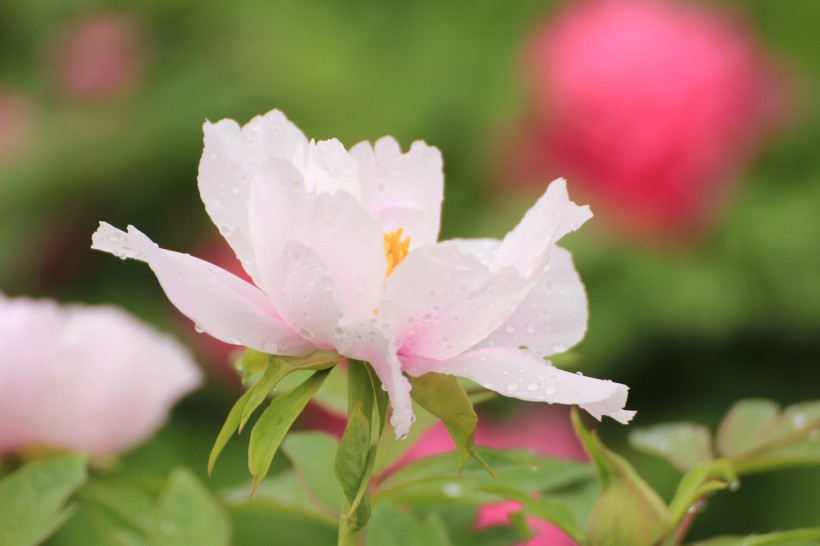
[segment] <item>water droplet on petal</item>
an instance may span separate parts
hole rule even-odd
[[[510,383],[506,386],[506,390],[509,392],[515,392],[518,390],[519,386],[517,383]]]
[[[538,388],[538,384],[536,383],[529,383],[526,388],[527,388],[528,391],[533,392],[537,390]]]
[[[195,324],[194,326],[194,330],[198,333],[204,333],[205,331],[205,329],[201,326],[199,324]]]
[[[556,392],[556,388],[554,387],[547,387],[549,388],[545,389],[545,394],[549,396],[553,396]]]

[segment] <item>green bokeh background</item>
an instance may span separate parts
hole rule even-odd
[[[66,301],[116,303],[190,342],[192,327],[176,316],[147,268],[89,250],[90,235],[101,218],[119,227],[133,223],[166,248],[192,252],[218,237],[200,203],[195,183],[203,120],[230,117],[243,122],[276,106],[309,135],[318,139],[336,137],[347,145],[392,133],[405,147],[418,138],[441,148],[445,160],[446,190],[442,236],[499,236],[512,227],[541,190],[515,190],[497,177],[500,143],[508,127],[526,111],[528,96],[519,65],[521,43],[554,6],[546,1],[392,2],[327,0],[204,2],[189,0],[102,1],[4,0],[0,5],[0,85],[29,95],[34,120],[27,148],[0,166],[0,290],[7,294],[51,297]],[[735,195],[723,217],[703,239],[682,246],[641,245],[608,236],[605,223],[594,222],[567,239],[590,296],[591,327],[579,351],[583,372],[629,384],[630,408],[640,410],[634,426],[684,418],[714,424],[736,398],[769,397],[784,403],[820,398],[820,114],[820,52],[817,35],[820,1],[737,0],[725,3],[743,12],[751,26],[794,79],[793,118],[741,174]],[[129,14],[142,26],[146,49],[146,68],[135,92],[123,96],[89,101],[62,94],[51,60],[55,39],[70,20],[95,13]],[[695,538],[721,531],[742,533],[820,524],[820,471],[814,467],[747,479],[739,493],[717,497],[692,531]],[[181,462],[201,474],[209,447],[236,389],[217,374],[207,390],[184,403],[171,424],[150,445],[132,455],[133,463],[160,473]],[[623,447],[664,493],[670,494],[677,475],[665,464],[640,457]],[[222,464],[230,467],[212,482],[215,488],[244,478],[241,445]],[[625,430],[607,422],[602,433],[615,444],[624,442]]]

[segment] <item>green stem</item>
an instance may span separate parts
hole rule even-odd
[[[342,508],[339,519],[338,546],[359,546],[360,540],[360,531],[352,528],[350,520],[347,516],[350,509],[350,506],[348,502],[344,502]]]

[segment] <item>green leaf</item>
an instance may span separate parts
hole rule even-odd
[[[688,473],[682,478],[674,497],[669,506],[670,521],[667,531],[671,532],[684,520],[690,509],[699,499],[716,491],[728,488],[733,484],[737,483],[737,476],[732,466],[725,459],[702,464]]]
[[[808,402],[792,405],[781,412],[774,402],[759,400],[747,400],[736,403],[723,422],[718,439],[720,448],[731,461],[738,473],[743,474],[782,467],[809,464],[820,464],[820,401]]]
[[[721,455],[728,457],[733,457],[747,452],[761,445],[764,441],[764,432],[771,424],[779,413],[780,408],[778,404],[770,400],[754,399],[738,401],[730,410],[720,426],[717,437],[717,448]]]
[[[487,487],[507,487],[526,492],[556,492],[591,483],[595,478],[595,469],[587,463],[549,457],[522,450],[508,450],[500,451],[478,446],[482,458],[494,468],[495,478],[489,476],[483,466],[473,460],[469,461],[460,474],[454,472],[460,456],[455,452],[440,454],[414,461],[402,467],[378,484],[374,497],[374,504],[387,499],[397,504],[422,506],[434,502],[456,503],[473,506],[497,501],[497,496],[486,491]]]
[[[714,459],[711,434],[707,427],[693,423],[668,423],[646,428],[633,430],[629,436],[630,445],[637,450],[662,457],[678,470],[685,472]]]
[[[385,502],[376,506],[370,523],[367,527],[365,533],[365,543],[381,546],[451,546],[445,527],[440,520],[432,516],[423,522],[412,514],[391,503]]]
[[[253,394],[252,390],[248,390],[240,397],[229,413],[215,441],[210,454],[208,464],[208,474],[211,475],[218,457],[234,433],[238,430],[245,408]]]
[[[86,479],[86,459],[83,455],[72,454],[31,462],[6,477],[0,482],[0,544],[7,546],[27,546],[41,542],[65,522],[72,512],[72,508],[63,508],[67,499]]]
[[[586,534],[567,504],[560,499],[547,496],[537,499],[531,497],[527,494],[515,489],[499,487],[487,487],[485,491],[496,494],[510,500],[520,503],[527,514],[552,523],[561,529],[576,542],[583,545],[587,543]]]
[[[587,431],[581,422],[577,409],[573,408],[572,417],[573,425],[587,452],[598,468],[604,487],[603,494],[593,508],[588,528],[589,543],[593,546],[617,546],[627,544],[631,546],[649,546],[654,544],[668,526],[670,518],[664,503],[655,491],[643,480],[626,460],[607,449],[596,435]]]
[[[190,471],[180,467],[172,471],[157,503],[155,515],[155,527],[150,537],[152,546],[177,546],[183,544],[202,546],[226,546],[230,544],[230,523],[217,502],[210,493]]]
[[[743,537],[739,536],[727,536],[717,537],[703,541],[700,541],[690,546],[772,546],[776,545],[791,546],[815,546],[820,545],[820,528],[808,528],[775,533],[751,535]]]
[[[414,400],[425,409],[442,420],[456,445],[461,456],[459,463],[460,471],[471,457],[481,464],[492,476],[492,471],[477,451],[474,444],[474,434],[478,420],[472,404],[467,394],[455,376],[439,374],[431,372],[416,378],[410,378],[412,386],[411,394]]]
[[[334,437],[322,432],[296,432],[288,435],[282,443],[282,450],[290,460],[297,474],[312,498],[322,508],[338,514],[342,498],[342,491],[334,476],[333,467],[338,444]]]
[[[266,478],[259,483],[252,498],[248,497],[246,485],[232,488],[220,492],[220,498],[233,512],[233,508],[242,509],[246,508],[250,511],[281,515],[288,519],[299,519],[308,520],[314,525],[320,524],[334,530],[334,536],[338,518],[337,516],[319,505],[311,497],[297,473],[290,468],[272,477]]]
[[[344,509],[351,529],[356,530],[364,526],[370,516],[370,502],[368,488],[376,451],[378,434],[381,432],[386,409],[378,408],[380,422],[374,426],[373,413],[376,402],[375,387],[369,366],[362,362],[350,361],[348,367],[348,422],[336,455],[334,470],[335,476],[343,491],[346,501]]]
[[[251,431],[249,448],[248,465],[253,478],[254,489],[260,483],[267,473],[274,456],[285,435],[329,373],[327,369],[316,372],[297,388],[290,392],[274,398],[269,406],[260,417]]]

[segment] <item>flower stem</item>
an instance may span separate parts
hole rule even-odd
[[[339,520],[338,541],[337,546],[359,546],[360,540],[360,534],[359,530],[354,530],[347,515],[350,507],[348,503],[346,502],[343,504]]]

